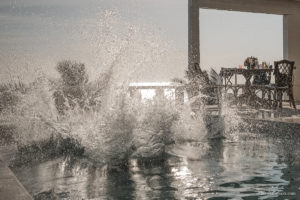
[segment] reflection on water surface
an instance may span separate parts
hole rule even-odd
[[[174,146],[170,153],[178,156],[170,156],[165,163],[142,164],[132,159],[129,170],[108,173],[105,167],[97,167],[85,160],[75,160],[62,158],[25,167],[13,169],[20,180],[32,195],[46,191],[53,190],[56,196],[62,199],[186,199],[299,199],[300,172],[296,154],[291,156],[289,147],[293,146],[292,141],[278,142],[252,139],[233,143],[220,140],[210,141],[210,148],[205,148],[203,144],[191,143]],[[293,163],[288,163],[288,157],[294,157]],[[294,143],[294,152],[299,151],[299,147]]]

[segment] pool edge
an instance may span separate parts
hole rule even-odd
[[[10,169],[4,162],[0,156],[0,199],[18,200],[22,199],[23,200],[33,200],[32,196],[29,193],[26,189],[17,178],[13,172]]]

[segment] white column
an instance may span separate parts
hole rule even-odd
[[[189,0],[188,5],[188,57],[189,67],[193,65],[195,63],[199,63],[200,65],[200,49],[199,44],[200,46],[199,39],[200,41],[199,28],[199,8],[198,4],[196,0]]]
[[[300,102],[300,13],[298,14],[285,15],[284,18],[284,57],[288,59],[288,60],[295,61],[296,70],[294,72],[294,95],[295,101]]]

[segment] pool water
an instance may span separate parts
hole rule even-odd
[[[53,195],[58,199],[102,199],[106,200],[129,199],[215,199],[241,199],[245,200],[266,199],[300,199],[300,164],[298,156],[300,151],[300,147],[296,141],[257,138],[246,139],[235,142],[223,140],[211,140],[206,143],[194,142],[174,145],[168,150],[171,155],[164,163],[140,163],[136,160],[131,160],[129,169],[109,172],[105,166],[98,166],[85,159],[62,158],[40,163],[33,163],[29,165],[12,169],[19,179],[30,193],[38,199],[42,195]]]

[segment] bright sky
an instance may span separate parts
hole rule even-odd
[[[114,65],[120,79],[129,79],[133,81],[169,81],[174,77],[182,77],[187,66],[187,4],[188,0],[52,0],[0,0],[0,80],[13,79],[16,75],[22,79],[29,79],[41,72],[46,72],[50,75],[55,75],[55,64],[62,59],[71,59],[85,63],[91,78],[95,77],[110,66]],[[205,68],[214,67],[217,71],[222,67],[230,67],[242,64],[245,57],[250,56],[257,56],[261,62],[265,60],[271,62],[282,58],[282,16],[207,10],[201,10],[200,20],[201,58],[201,65]]]
[[[243,65],[245,58],[249,56],[253,56],[257,57],[260,63],[264,61],[272,63],[276,60],[279,60],[283,58],[283,17],[280,15],[258,14],[252,13],[225,11],[201,9],[200,12],[200,25],[201,63],[204,66],[217,68],[224,67],[238,67],[239,64]]]

